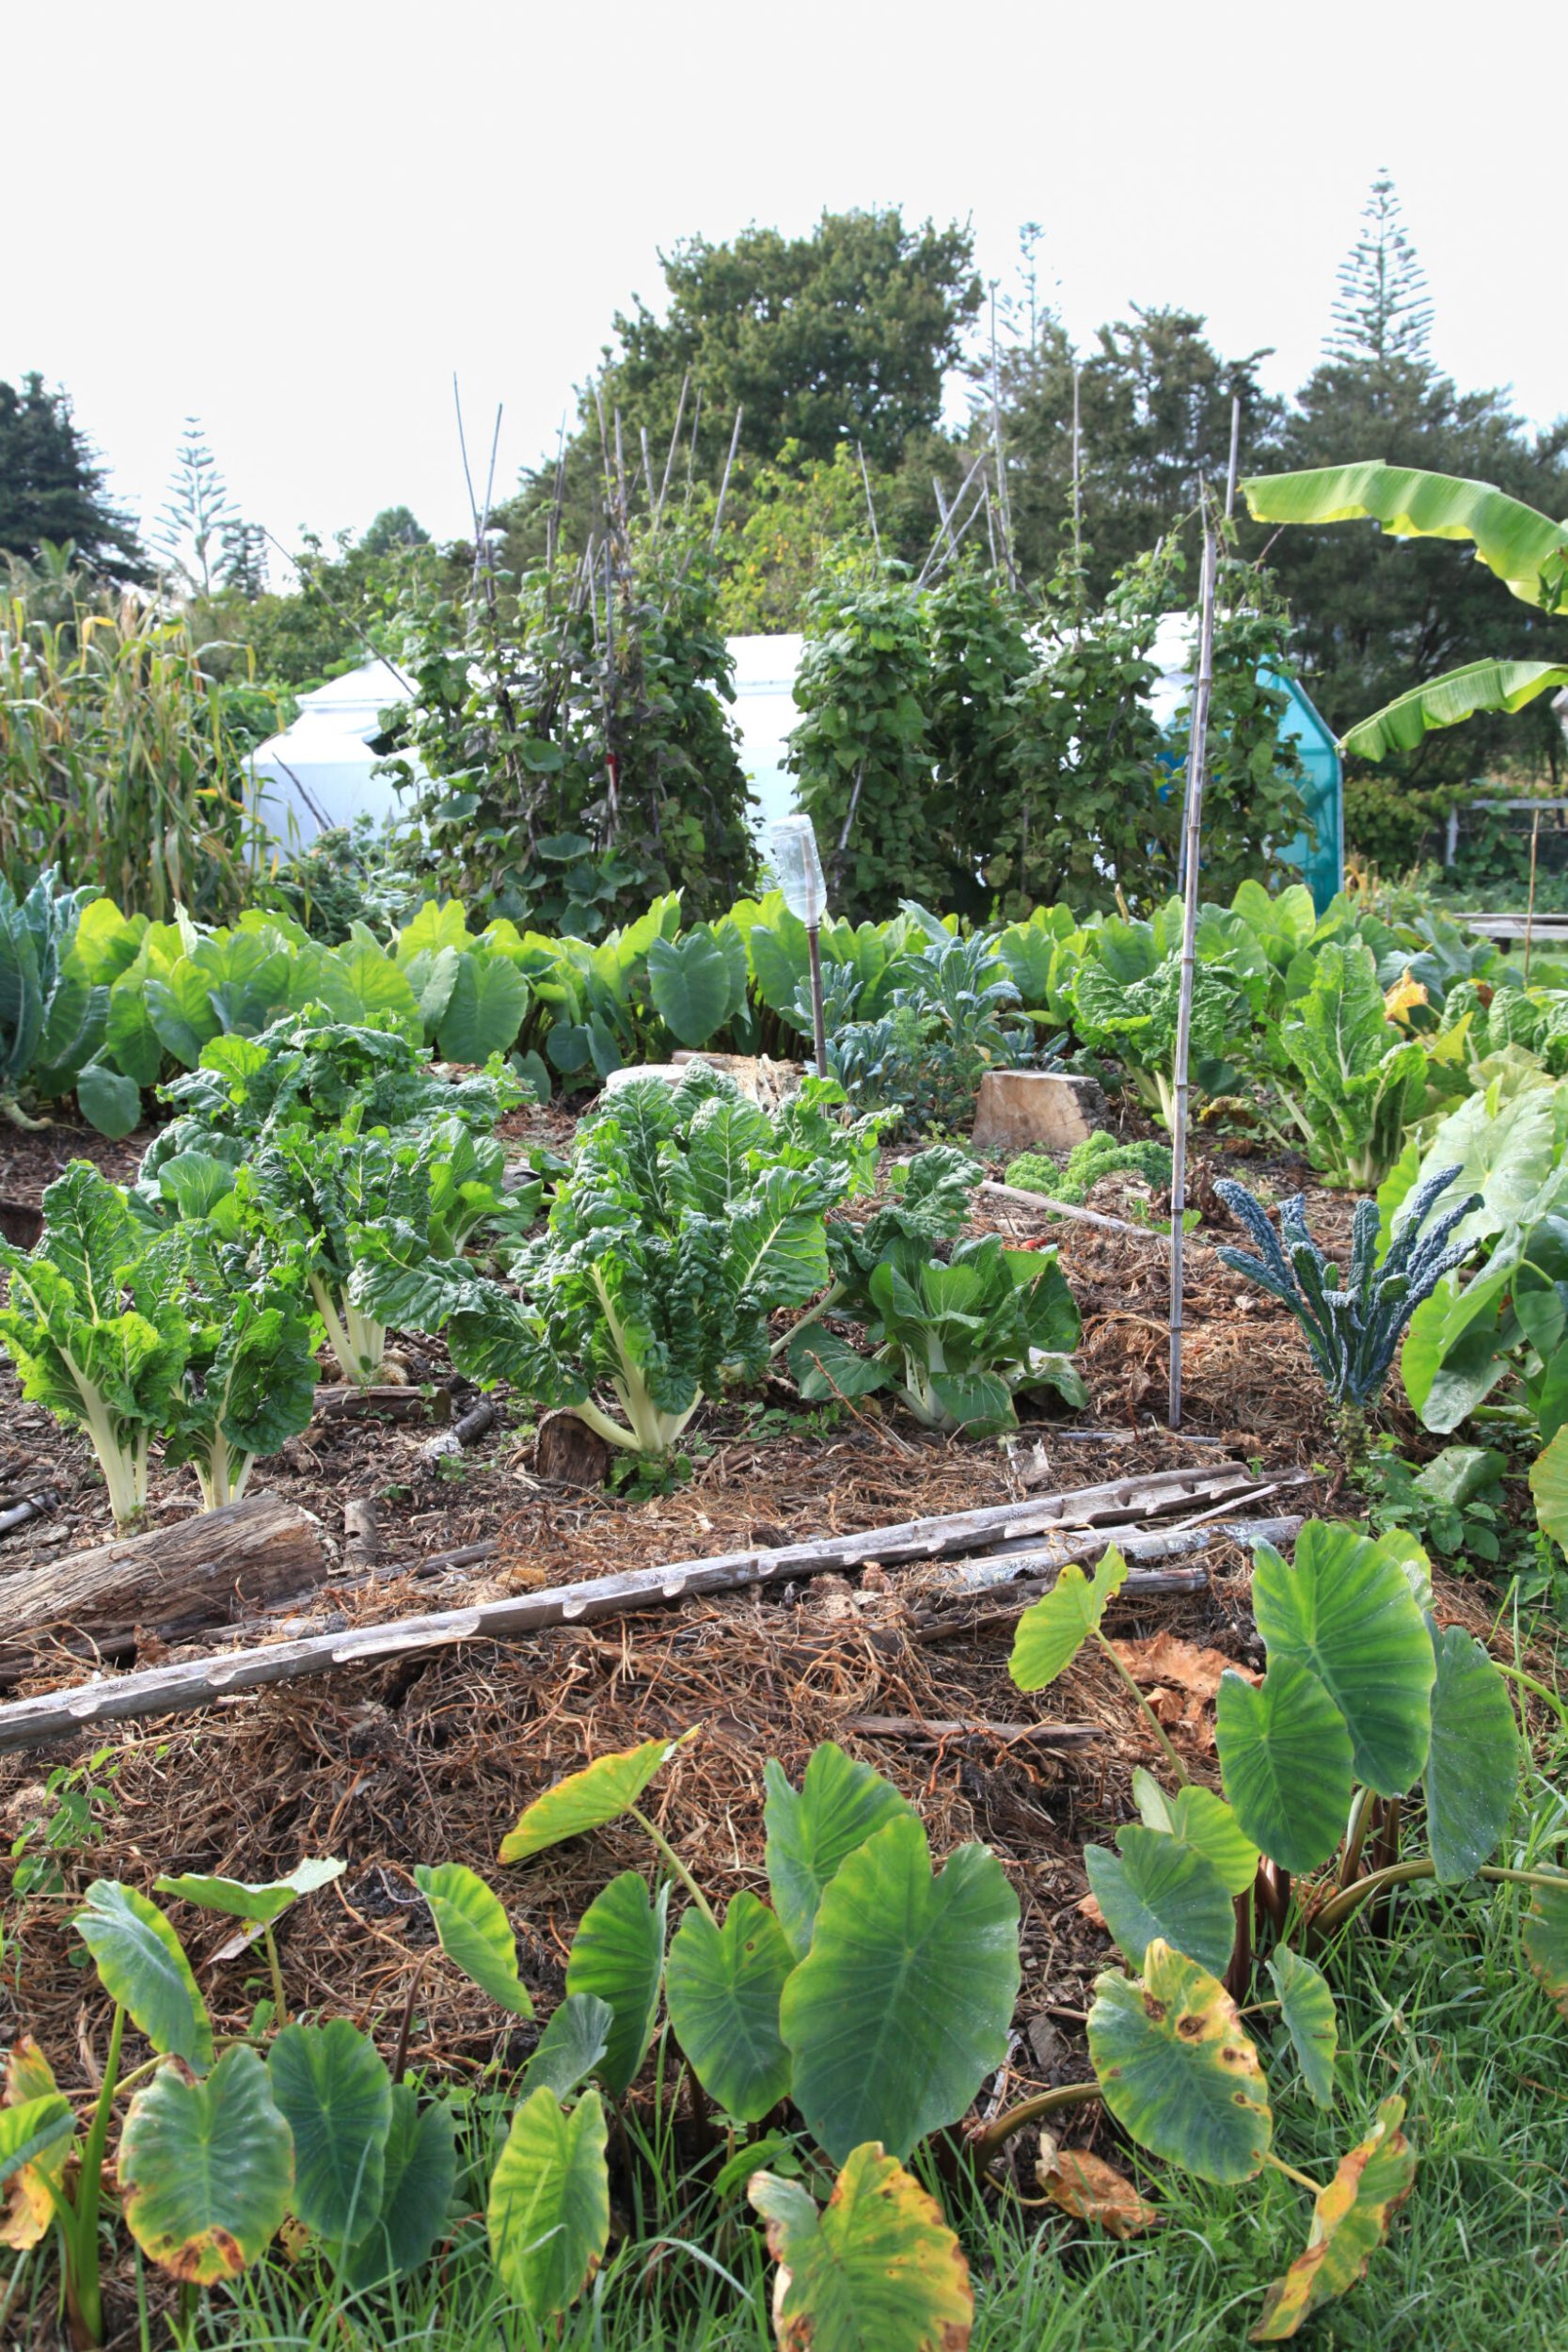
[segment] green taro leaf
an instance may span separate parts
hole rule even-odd
[[[354,2243],[381,2210],[385,2185],[385,2158],[392,2110],[390,2075],[370,2040],[341,2017],[318,2026],[293,2024],[280,2030],[269,2052],[268,2068],[272,2098],[293,2133],[295,2174],[292,2206],[300,2220],[326,2239]]]
[[[1522,1932],[1527,1961],[1547,1995],[1564,2017],[1568,2019],[1568,1876],[1564,1876],[1560,1884],[1534,1884]]]
[[[112,1999],[122,2006],[157,2052],[181,2057],[198,2074],[213,2064],[214,2043],[210,2017],[179,1938],[164,1915],[140,1892],[115,1882],[93,1881],[73,1923],[93,1958],[100,1979]]]
[[[1279,1999],[1282,2021],[1300,2065],[1308,2092],[1316,2104],[1326,2108],[1334,2104],[1334,2064],[1337,2048],[1337,2012],[1333,1994],[1323,1976],[1312,1963],[1284,1946],[1269,1957],[1266,1964]]]
[[[1157,1939],[1147,1949],[1143,1981],[1107,1972],[1099,1977],[1087,2028],[1091,2060],[1109,2111],[1142,2147],[1206,2179],[1225,2185],[1253,2178],[1261,2169],[1270,2146],[1272,2122],[1261,2064],[1223,1983]]]
[[[503,1864],[521,1861],[567,1838],[604,1826],[629,1809],[681,1742],[655,1738],[633,1750],[607,1755],[559,1783],[528,1806],[500,1846],[499,1858]]]
[[[718,1929],[694,1907],[688,1909],[673,1940],[668,1960],[666,1995],[672,2026],[704,2090],[728,2116],[744,2122],[758,2121],[789,2093],[792,2062],[780,2034],[780,2001],[784,1985],[795,1963],[795,1956],[775,1914],[750,1890],[741,1890],[731,1902],[722,1927]]]
[[[503,2009],[524,2019],[533,2016],[533,2002],[518,1975],[515,1941],[504,1908],[491,1888],[473,1871],[456,1863],[435,1867],[417,1865],[413,1876],[428,1902],[443,1953]]]
[[[592,1994],[577,1994],[567,1996],[552,2013],[521,2076],[520,2096],[525,2097],[543,2084],[562,2102],[595,2071],[608,2049],[615,2015],[609,2003]]]
[[[269,2094],[268,2073],[254,2050],[240,2043],[228,2049],[207,2075],[197,2080],[177,2063],[163,2067],[132,2097],[118,2147],[118,2173],[124,2220],[137,2245],[150,2259],[186,2283],[208,2284],[237,2276],[260,2257],[287,2216],[293,2169],[290,2129]]]
[[[336,2262],[340,2282],[347,2292],[363,2292],[393,2277],[406,2277],[422,2265],[444,2231],[456,2180],[456,2157],[452,2114],[441,2100],[420,2106],[415,2090],[406,2083],[393,2086],[391,2118],[385,2153],[381,2208],[372,2225],[351,2249],[341,2249]]]
[[[1529,1471],[1529,1483],[1540,1528],[1568,1553],[1568,1425],[1563,1426],[1538,1455]]]
[[[1386,2240],[1392,2213],[1409,2193],[1415,2178],[1416,2157],[1402,2129],[1405,2102],[1397,2095],[1381,2104],[1372,2132],[1340,2160],[1334,2180],[1318,2193],[1307,2249],[1268,2290],[1259,2321],[1248,2340],[1260,2344],[1292,2338],[1304,2321],[1325,2301],[1344,2294],[1364,2276],[1371,2254]]]
[[[706,929],[696,929],[677,940],[653,939],[647,950],[648,985],[657,1012],[682,1045],[693,1050],[706,1045],[736,1009],[744,994],[744,964],[737,986],[735,969],[718,939]]]
[[[594,2070],[610,2097],[621,2098],[637,2075],[651,2041],[657,2018],[663,1970],[669,1884],[653,1897],[640,1873],[629,1869],[610,1881],[584,1912],[574,1938],[565,1974],[567,1993],[593,1995],[609,2005],[613,2014],[606,2050]]]
[[[444,1060],[470,1064],[483,1063],[491,1054],[507,1052],[515,1042],[531,1000],[528,981],[504,955],[469,953],[462,956],[438,1034],[438,1050]]]
[[[808,1950],[822,1894],[847,1858],[892,1820],[915,1817],[910,1803],[868,1763],[850,1758],[834,1741],[820,1742],[808,1763],[800,1792],[795,1791],[776,1760],[765,1763],[766,1864],[774,1907],[793,1952],[801,1959]]]
[[[1216,1869],[1196,1850],[1158,1831],[1132,1823],[1118,1835],[1119,1854],[1093,1843],[1083,1849],[1089,1883],[1112,1935],[1133,1967],[1141,1969],[1148,1942],[1160,1937],[1212,1973],[1224,1972],[1231,1954],[1236,1927],[1232,1899]]]
[[[71,2103],[58,2090],[45,2090],[35,2096],[0,2107],[0,2186],[6,2189],[5,2227],[0,2230],[0,2242],[24,2249],[40,2239],[53,2217],[53,2201],[42,2182],[50,2177],[58,2185],[75,2125]],[[25,2194],[36,2177],[37,2198]]]
[[[610,2220],[606,2121],[597,2092],[588,2091],[570,2114],[563,2114],[551,2090],[541,2086],[519,2106],[491,2180],[486,2218],[492,2257],[503,2285],[530,2318],[538,2323],[569,2307],[583,2292],[598,2267],[608,2244]]]
[[[1431,1696],[1436,1668],[1424,1620],[1397,1560],[1354,1525],[1308,1520],[1297,1538],[1293,1568],[1267,1543],[1255,1547],[1253,1611],[1271,1664],[1307,1666],[1317,1676],[1350,1729],[1355,1777],[1387,1798],[1409,1790],[1425,1765],[1431,1736]]]
[[[154,1883],[154,1890],[245,1921],[270,1925],[301,1898],[340,1878],[347,1867],[340,1858],[307,1858],[286,1877],[274,1882],[250,1883],[196,1873],[160,1876]]]
[[[1345,1825],[1353,1787],[1353,1746],[1344,1720],[1319,1678],[1307,1666],[1271,1662],[1262,1685],[1256,1688],[1231,1670],[1223,1674],[1216,1696],[1216,1740],[1227,1796],[1242,1829],[1274,1862],[1295,1874],[1319,1867],[1335,1851]]]
[[[1505,1831],[1518,1786],[1520,1739],[1504,1679],[1482,1645],[1459,1626],[1433,1634],[1436,1661],[1436,1680],[1433,1693],[1431,1747],[1424,1778],[1428,1840],[1438,1879],[1455,1883],[1468,1878],[1492,1853]]]
[[[1109,1602],[1124,1582],[1129,1568],[1120,1551],[1113,1545],[1107,1550],[1088,1580],[1075,1564],[1064,1567],[1053,1589],[1023,1613],[1017,1628],[1009,1666],[1010,1677],[1022,1691],[1037,1691],[1056,1679],[1076,1656],[1084,1642],[1099,1629]]]
[[[786,1981],[781,2006],[781,2031],[794,2059],[794,2101],[830,2158],[840,2164],[863,2141],[877,2138],[902,2158],[923,2136],[963,2116],[988,2073],[1003,2062],[1020,1979],[1017,1899],[994,1855],[977,1843],[957,1849],[939,1876],[933,1873],[924,1827],[916,1817],[894,1819],[844,1861],[821,1898],[810,1951]]]
[[[1145,1827],[1164,1832],[1180,1843],[1191,1847],[1213,1866],[1232,1899],[1248,1891],[1255,1881],[1259,1856],[1258,1846],[1243,1833],[1231,1807],[1213,1791],[1193,1783],[1167,1796],[1146,1770],[1137,1767],[1132,1775],[1132,1793]]]
[[[748,2185],[749,2199],[766,2221],[768,2249],[780,2266],[780,2293],[774,2307],[779,2345],[815,2352],[961,2352],[970,2342],[974,2303],[963,2251],[932,2196],[874,2141],[851,2151],[826,2207],[820,2211],[803,2185],[757,2170]]]

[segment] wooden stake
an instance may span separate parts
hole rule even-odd
[[[1190,727],[1184,818],[1183,932],[1174,1081],[1171,1216],[1168,1426],[1180,1428],[1183,1299],[1183,1255],[1189,1072],[1200,861],[1201,820],[1212,673],[1216,546],[1206,500],[1201,583],[1198,670]]]
[[[862,443],[857,439],[856,448],[867,505],[877,562],[879,567],[881,561],[881,553],[879,526],[868,471]]]

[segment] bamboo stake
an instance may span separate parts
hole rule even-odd
[[[716,507],[710,543],[710,552],[717,553],[724,506],[737,447],[744,411],[742,406],[737,405],[730,445]]]
[[[996,300],[994,280],[990,289],[990,324],[992,428],[997,478],[997,500],[1002,547],[1010,587],[1017,589],[1018,581],[1013,551],[1010,509],[1006,474],[1006,464],[1001,408],[998,350],[996,333]]]
[[[680,437],[687,396],[690,382],[690,373],[689,368],[684,374],[669,449],[654,511],[656,526],[659,519],[669,485]]]
[[[1168,1426],[1180,1428],[1183,1299],[1183,1255],[1189,1072],[1200,860],[1201,821],[1212,673],[1216,543],[1205,499],[1198,669],[1189,737],[1184,829],[1183,932],[1174,1081],[1171,1219]]]
[[[1082,567],[1082,451],[1081,429],[1081,369],[1075,364],[1073,373],[1071,463],[1072,525],[1075,566]]]
[[[856,450],[863,480],[873,538],[876,560],[879,567],[881,563],[881,551],[878,521],[869,476],[861,441],[857,437]]]
[[[1528,897],[1524,944],[1523,973],[1525,983],[1528,983],[1532,947],[1537,880],[1537,866],[1540,812],[1538,807],[1532,816]]]
[[[1239,395],[1233,393],[1231,414],[1225,513],[1227,521],[1232,517],[1238,479],[1241,404]]]

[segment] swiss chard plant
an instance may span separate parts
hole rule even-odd
[[[1112,919],[1078,936],[1068,984],[1073,1027],[1084,1042],[1122,1061],[1141,1101],[1169,1126],[1173,1115],[1175,1053],[1180,992],[1180,902],[1173,900],[1149,922]],[[1232,1057],[1263,1006],[1267,991],[1266,964],[1241,924],[1203,930],[1194,973],[1191,1064],[1194,1080],[1208,1094],[1225,1093],[1239,1082]]]
[[[150,1446],[170,1424],[192,1341],[178,1267],[152,1250],[148,1228],[134,1216],[123,1193],[87,1162],[73,1162],[43,1195],[44,1232],[30,1254],[0,1242],[0,1263],[9,1275],[9,1302],[0,1312],[0,1339],[21,1375],[24,1396],[87,1434],[103,1476],[114,1518],[121,1526],[136,1519],[147,1505]]]
[[[1423,1043],[1388,1019],[1372,953],[1367,946],[1329,941],[1315,952],[1310,987],[1293,1004],[1278,1027],[1278,1044],[1290,1071],[1276,1080],[1282,1099],[1315,1168],[1329,1182],[1367,1186],[1379,1185],[1400,1155],[1406,1126],[1421,1106],[1430,1058]]]
[[[583,1135],[570,1176],[559,1187],[544,1232],[512,1254],[514,1290],[482,1278],[466,1260],[413,1259],[365,1225],[352,1295],[361,1312],[444,1325],[454,1364],[484,1382],[503,1378],[544,1404],[568,1407],[616,1448],[660,1459],[676,1444],[701,1402],[735,1380],[759,1377],[767,1367],[768,1317],[781,1309],[803,1307],[830,1279],[824,1218],[831,1208],[872,1181],[873,1128],[846,1119],[840,1090],[815,1081],[774,1115],[744,1101],[719,1073],[696,1064],[675,1089],[653,1079],[633,1082],[612,1096]],[[594,1394],[611,1395],[624,1420]]]

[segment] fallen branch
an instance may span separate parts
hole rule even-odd
[[[951,1556],[977,1549],[991,1535],[1006,1539],[1064,1527],[1084,1529],[1190,1507],[1256,1483],[1241,1464],[1131,1476],[1023,1503],[1008,1503],[774,1549],[671,1564],[477,1604],[139,1671],[0,1707],[0,1750],[36,1744],[88,1724],[201,1707],[222,1697],[292,1679],[483,1639],[508,1637],[631,1612],[651,1604],[861,1565]],[[57,1578],[71,1564],[63,1562],[43,1574]],[[199,1529],[222,1514],[192,1523]]]
[[[55,1489],[44,1486],[0,1512],[0,1535],[4,1535],[38,1518],[44,1516],[57,1504],[59,1497]]]
[[[320,1421],[381,1414],[399,1421],[424,1419],[428,1410],[427,1401],[420,1389],[399,1385],[374,1385],[363,1388],[335,1384],[320,1387],[315,1393],[314,1417]]]
[[[458,1454],[500,1421],[500,1406],[491,1398],[479,1401],[445,1430],[420,1447],[421,1460],[433,1466],[445,1457]]]
[[[904,1739],[919,1743],[935,1745],[961,1740],[982,1739],[1006,1745],[1031,1744],[1061,1749],[1074,1749],[1091,1744],[1107,1737],[1103,1726],[1088,1724],[1015,1724],[982,1721],[971,1723],[926,1720],[911,1717],[865,1715],[847,1718],[837,1727],[865,1737]]]
[[[981,1195],[1137,1239],[1156,1243],[1165,1240],[1166,1236],[1151,1229],[1138,1226],[1113,1216],[1060,1201],[1053,1198],[986,1178],[977,1188]]]

